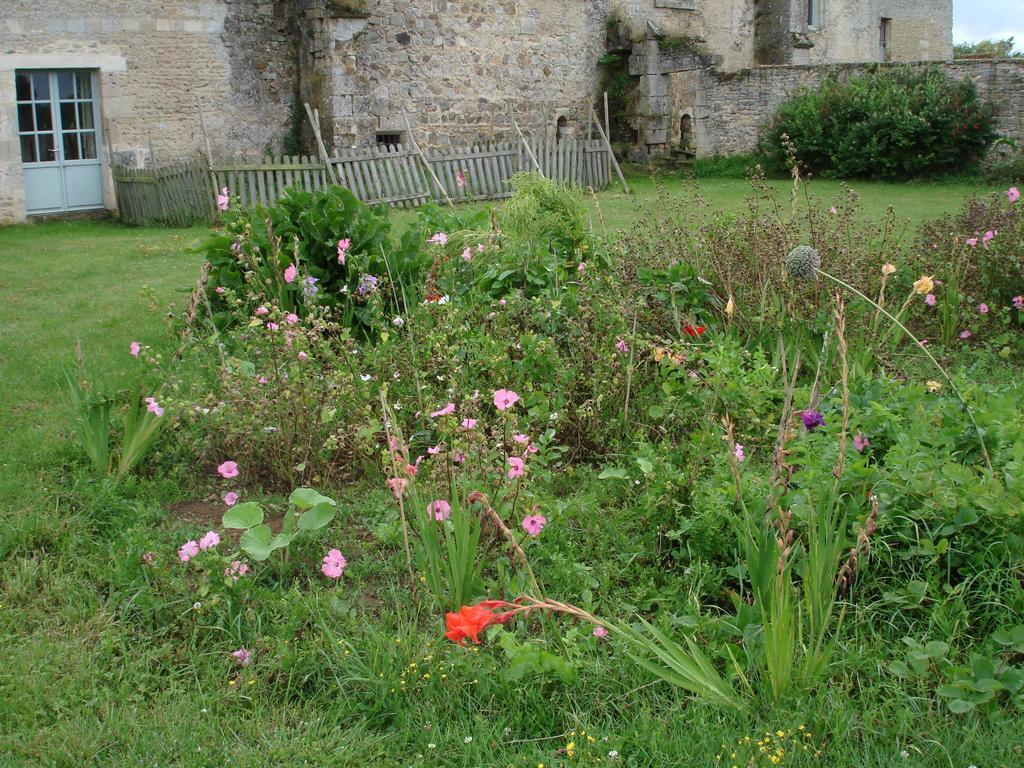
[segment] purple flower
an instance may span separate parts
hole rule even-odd
[[[801,412],[801,418],[804,425],[808,431],[812,432],[818,427],[822,427],[826,426],[823,416],[821,413],[815,410],[805,410]]]
[[[357,291],[360,296],[366,296],[376,290],[378,280],[374,275],[364,274],[361,277],[357,287]]]
[[[853,438],[854,446],[858,452],[863,453],[866,448],[870,445],[870,441],[859,430]]]
[[[302,292],[307,298],[311,298],[315,296],[319,290],[317,284],[318,280],[314,277],[310,276],[304,279],[303,282]]]
[[[937,300],[935,295],[931,293],[927,293],[924,300],[927,306],[932,307],[936,305]]]

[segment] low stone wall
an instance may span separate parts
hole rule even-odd
[[[702,70],[697,84],[695,112],[697,149],[700,155],[745,153],[754,149],[764,127],[771,119],[782,102],[799,87],[818,87],[828,74],[834,72],[841,78],[863,74],[872,68],[898,65],[849,65],[824,66],[765,66],[734,73],[724,73],[713,70]],[[992,101],[996,107],[1000,134],[1024,141],[1024,59],[1000,59],[996,60],[961,60],[937,64],[952,78],[958,80],[968,76],[973,80],[981,97]]]

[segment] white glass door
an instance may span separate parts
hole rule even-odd
[[[27,213],[34,214],[103,208],[103,187],[99,143],[98,112],[95,94],[94,74],[90,71],[72,70],[44,71],[23,70],[16,72],[16,96]]]

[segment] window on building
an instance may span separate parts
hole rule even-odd
[[[568,132],[568,120],[564,115],[557,118],[556,127],[556,141],[562,141]]]
[[[891,19],[884,17],[880,19],[879,32],[880,35],[879,40],[880,46],[879,53],[880,61],[886,62],[891,60]]]
[[[807,0],[807,16],[806,23],[809,28],[818,28],[820,23],[820,0]]]
[[[378,131],[376,134],[376,142],[378,147],[391,149],[392,148],[397,148],[402,142],[403,135],[402,132],[392,132]]]
[[[683,114],[680,120],[680,144],[683,149],[688,149],[692,147],[693,143],[693,122],[692,117],[688,114]]]

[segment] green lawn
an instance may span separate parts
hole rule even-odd
[[[202,258],[188,251],[204,239],[205,229],[133,229],[106,222],[40,223],[0,229],[0,679],[0,766],[424,766],[712,766],[726,744],[722,765],[767,766],[746,743],[782,729],[788,739],[808,731],[811,750],[789,752],[781,766],[934,766],[1000,768],[1023,765],[1019,725],[1013,718],[950,717],[927,701],[895,696],[884,687],[857,687],[854,667],[879,663],[867,633],[846,648],[849,680],[789,706],[722,715],[630,666],[614,663],[611,648],[590,640],[575,685],[489,681],[489,673],[431,634],[392,574],[401,572],[400,557],[358,542],[351,571],[337,590],[289,587],[237,619],[261,623],[266,640],[260,657],[274,660],[229,680],[223,653],[195,652],[204,629],[200,614],[190,635],[144,617],[188,615],[187,601],[151,594],[140,586],[138,554],[160,546],[166,571],[176,566],[172,552],[189,529],[167,512],[171,503],[208,490],[198,472],[186,467],[180,476],[132,478],[119,488],[90,477],[70,439],[71,412],[62,392],[63,371],[74,364],[77,340],[91,364],[116,381],[130,370],[127,342],[135,339],[167,355],[177,343],[165,324],[167,306],[187,301]],[[602,506],[602,485],[584,468],[566,484],[573,492],[552,502],[573,522],[560,566],[583,585],[600,575],[609,582],[640,553]],[[914,223],[958,207],[974,186],[856,184],[866,216],[878,216],[890,203]],[[633,196],[610,190],[599,196],[609,227],[625,227],[656,194],[649,178],[632,176]],[[340,490],[345,525],[367,534],[387,502],[382,492],[358,486]],[[742,180],[701,180],[700,191],[714,210],[739,209],[749,186]],[[814,182],[813,192],[827,200],[839,189],[834,182]],[[622,542],[621,552],[600,551],[600,542]],[[786,183],[772,182],[779,195],[788,195]],[[441,674],[459,680],[455,686],[439,683]]]

